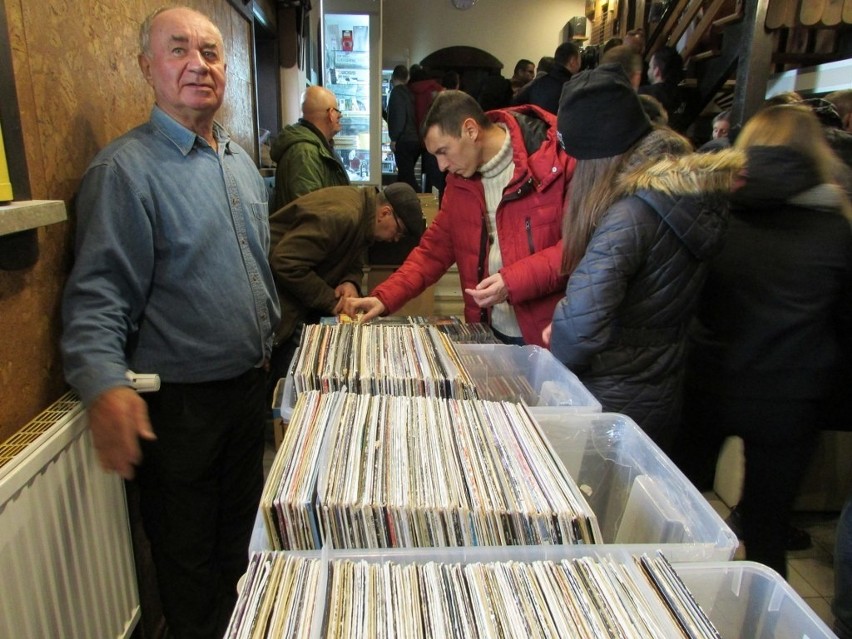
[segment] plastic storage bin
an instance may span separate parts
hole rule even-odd
[[[539,561],[560,561],[588,557],[609,561],[625,566],[641,608],[647,611],[658,626],[660,639],[683,639],[683,634],[660,597],[646,580],[630,553],[621,548],[597,546],[525,546],[416,549],[340,550],[273,552],[272,556],[286,555],[320,560],[325,564],[324,575],[320,577],[312,598],[316,605],[312,615],[312,636],[320,636],[329,600],[327,589],[329,585],[328,561],[341,560],[376,564],[390,562],[397,565],[437,563],[468,565],[473,563],[496,562],[529,563]],[[242,591],[241,596],[251,596]],[[244,583],[240,590],[246,588]]]
[[[762,565],[746,561],[673,564],[673,568],[724,639],[829,639],[836,636],[830,629],[777,573]],[[434,562],[463,563],[501,561],[527,562],[545,560],[556,561],[586,556],[607,557],[622,563],[634,561],[624,548],[579,546],[500,547],[422,549],[396,549],[365,551],[329,551],[291,554],[328,560],[343,558],[373,562],[393,561],[400,564]],[[666,637],[683,637],[681,633],[672,626]],[[647,595],[651,592],[643,588],[641,592]],[[317,601],[322,602],[325,598],[318,596]],[[318,610],[317,621],[322,617]]]
[[[711,619],[723,638],[774,639],[809,639],[830,638],[836,636],[779,574],[763,565],[746,561],[724,563],[690,564],[675,564],[675,569],[698,603]]]
[[[649,437],[627,416],[609,413],[583,415],[540,407],[531,410],[557,455],[580,487],[597,518],[605,544],[624,546],[632,552],[648,552],[659,548],[671,562],[726,561],[732,558],[738,545],[736,536],[699,492]]]
[[[457,344],[455,348],[468,372],[474,380],[482,399],[494,401],[524,401],[531,406],[545,406],[558,407],[563,412],[601,412],[601,404],[580,381],[578,377],[560,362],[547,350],[537,346],[520,346],[485,344]]]
[[[575,375],[555,358],[550,352],[537,346],[520,346],[485,344],[455,344],[456,350],[481,392],[480,398],[493,401],[524,401],[531,406],[548,406],[558,408],[560,412],[597,413],[601,412],[601,404],[585,387]],[[277,386],[273,408],[274,416],[288,423],[296,400],[292,376],[288,374]]]
[[[736,536],[705,499],[645,433],[628,417],[616,414],[580,414],[539,407],[531,410],[554,451],[584,493],[587,501],[596,515],[603,539],[603,546],[621,547],[635,553],[661,550],[671,562],[726,561],[732,558],[738,545]],[[270,547],[260,514],[256,521],[250,550],[266,550]]]

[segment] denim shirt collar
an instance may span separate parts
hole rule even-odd
[[[210,147],[209,143],[203,138],[180,124],[156,105],[153,106],[150,118],[150,123],[175,145],[184,156],[188,155],[197,142],[202,145]],[[230,154],[235,154],[239,152],[239,147],[230,145],[230,136],[221,124],[214,120],[213,127],[213,133],[221,149]]]

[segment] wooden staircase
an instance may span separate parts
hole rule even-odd
[[[769,76],[782,71],[852,58],[852,0],[663,0],[620,0],[594,0],[594,13],[589,7],[593,0],[587,0],[587,15],[592,21],[592,44],[602,44],[607,37],[623,35],[629,30],[642,27],[647,35],[645,55],[646,60],[663,45],[675,46],[683,56],[685,67],[684,89],[690,93],[688,118],[693,122],[702,112],[731,108],[732,125],[741,124],[763,104]],[[597,27],[606,24],[605,32]]]

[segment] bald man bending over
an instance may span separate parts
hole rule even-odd
[[[341,115],[336,96],[326,88],[312,85],[304,93],[302,103],[302,116],[296,124],[288,125],[279,133],[271,148],[271,157],[277,163],[275,193],[271,213],[301,196],[325,187],[336,186],[346,186],[350,184],[348,174],[333,150],[333,138],[341,129]]]

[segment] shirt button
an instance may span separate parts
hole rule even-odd
[[[555,165],[554,167],[552,167],[551,171],[553,172],[551,173],[555,173],[559,170],[558,169]]]

